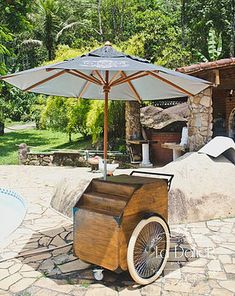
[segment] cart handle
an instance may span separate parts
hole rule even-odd
[[[135,173],[151,175],[163,176],[167,178],[163,178],[161,179],[165,179],[167,180],[168,188],[168,192],[170,189],[172,180],[174,176],[173,174],[157,173],[150,172],[138,171],[133,171],[129,174],[131,175],[135,174]]]

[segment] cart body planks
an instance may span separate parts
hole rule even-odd
[[[74,254],[82,260],[98,265],[113,271],[119,268],[123,270],[127,270],[127,248],[130,237],[136,225],[145,217],[146,213],[151,214],[157,214],[163,217],[167,221],[168,196],[167,185],[167,180],[155,178],[137,176],[121,175],[108,177],[106,181],[99,179],[93,179],[88,186],[74,207]]]

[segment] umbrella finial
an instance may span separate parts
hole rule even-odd
[[[106,41],[105,44],[105,46],[112,46],[111,42],[110,41]]]

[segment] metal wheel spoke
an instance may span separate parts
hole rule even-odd
[[[145,247],[147,243],[147,242],[143,236],[142,236],[138,237],[137,247],[138,246],[142,246],[144,249]]]
[[[160,223],[156,222],[151,222],[146,224],[140,232],[136,240],[134,250],[134,255],[133,257],[136,270],[140,277],[145,278],[149,278],[153,276],[157,271],[160,268],[163,258],[158,256],[166,249],[166,237],[164,229]]]
[[[143,272],[146,268],[146,263],[147,265],[146,261],[143,261],[142,263],[136,266],[137,271],[139,272]]]

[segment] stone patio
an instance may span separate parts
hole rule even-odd
[[[117,295],[124,296],[191,295],[235,295],[235,218],[169,226],[172,232],[170,257],[163,275],[153,284],[143,287],[136,285],[131,279],[127,273],[117,274],[104,270],[104,280],[100,282],[95,281],[93,277],[92,266],[74,257],[72,251],[72,221],[66,217],[53,210],[50,206],[51,198],[59,181],[64,177],[68,178],[75,173],[83,177],[92,178],[99,175],[90,173],[87,168],[67,168],[11,166],[0,166],[0,186],[10,188],[16,191],[24,197],[28,205],[28,211],[23,223],[0,247],[0,295],[42,296],[47,295],[59,296],[66,295],[101,295],[108,296]]]

